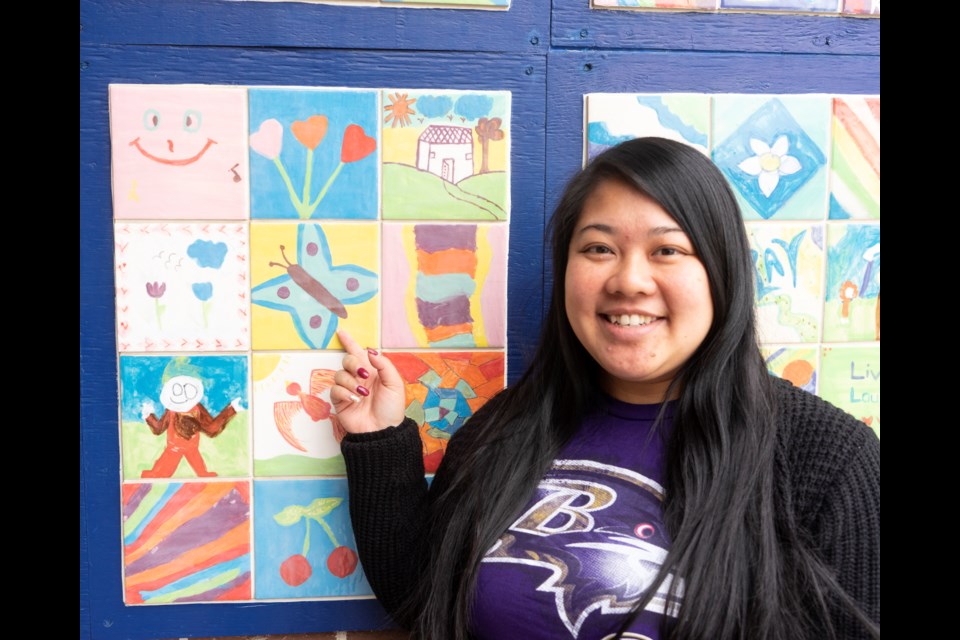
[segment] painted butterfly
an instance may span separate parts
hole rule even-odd
[[[299,336],[312,349],[322,349],[327,347],[337,328],[339,318],[347,318],[346,305],[359,304],[372,298],[378,291],[377,275],[369,270],[350,264],[334,266],[325,233],[319,224],[307,224],[298,226],[297,241],[297,263],[291,263],[287,257],[284,245],[279,246],[284,263],[270,261],[270,265],[286,269],[287,273],[258,285],[252,289],[252,302],[265,307],[290,313]]]

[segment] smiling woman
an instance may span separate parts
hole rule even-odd
[[[453,437],[428,493],[416,425],[402,418],[403,381],[387,359],[344,338],[347,353],[330,394],[342,426],[349,432],[342,444],[348,472],[352,516],[361,559],[375,593],[395,618],[421,638],[716,638],[879,637],[880,499],[879,441],[868,427],[827,403],[767,374],[756,342],[752,269],[747,238],[737,202],[719,170],[702,153],[671,140],[647,138],[622,143],[597,156],[567,187],[552,221],[553,295],[536,355],[521,380],[490,401]]]

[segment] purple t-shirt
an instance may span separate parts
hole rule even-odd
[[[563,448],[521,515],[486,554],[480,566],[471,630],[478,639],[522,638],[526,640],[570,638],[588,640],[612,637],[643,595],[659,569],[670,545],[662,520],[664,436],[672,420],[673,403],[666,405],[665,420],[653,434],[651,430],[661,405],[633,405],[610,399],[604,410],[586,420],[574,438]],[[635,621],[624,638],[658,638],[669,580]]]

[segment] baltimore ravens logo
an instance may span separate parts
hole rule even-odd
[[[650,587],[666,556],[669,545],[661,519],[662,486],[652,480],[631,470],[587,460],[558,460],[542,482],[528,508],[486,554],[484,563],[509,563],[538,578],[537,590],[554,604],[560,621],[573,638],[577,638],[590,615],[624,615],[630,612]],[[669,578],[661,584],[646,609],[654,613],[676,615],[677,604],[667,605],[671,582]]]

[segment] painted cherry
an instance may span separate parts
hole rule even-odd
[[[305,556],[298,554],[291,556],[281,564],[280,570],[280,574],[283,580],[290,586],[299,586],[308,580],[312,574],[312,568],[309,562]]]
[[[358,563],[358,558],[356,553],[351,548],[344,546],[339,546],[332,551],[328,557],[326,563],[328,568],[331,573],[339,578],[344,578],[354,572]]]

